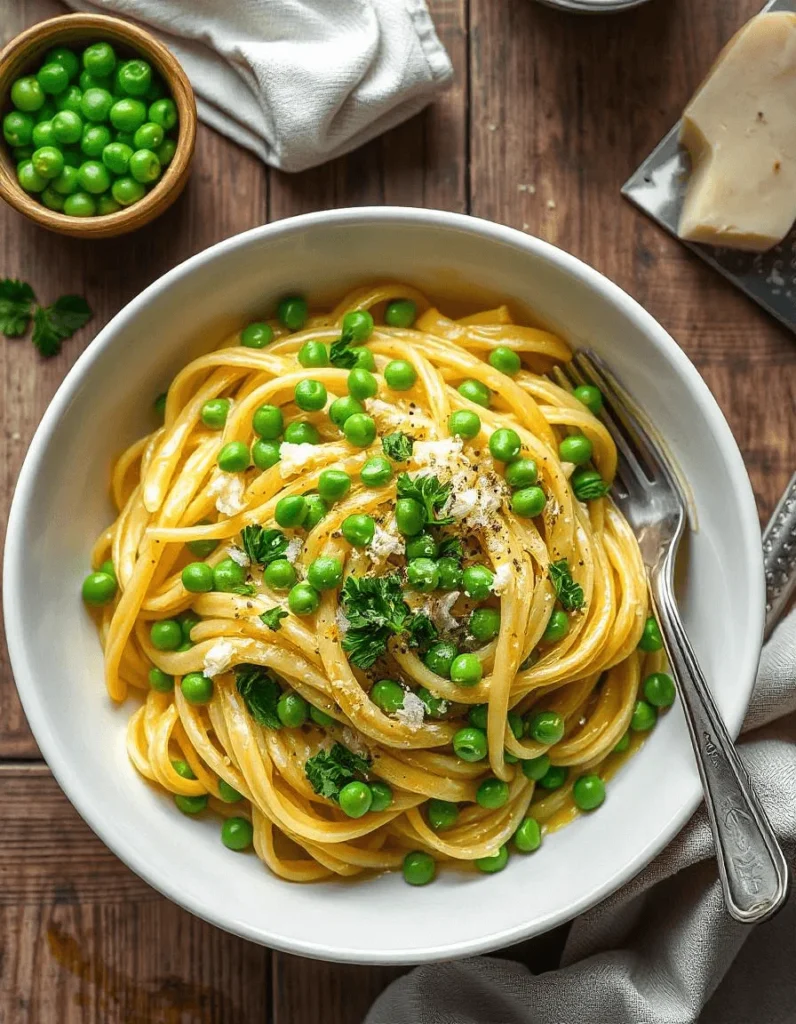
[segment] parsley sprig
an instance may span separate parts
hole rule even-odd
[[[437,559],[450,558],[459,561],[463,560],[464,554],[462,542],[457,538],[453,537],[443,538],[439,545]]]
[[[567,559],[561,559],[549,565],[549,576],[554,586],[558,599],[565,610],[569,611],[581,609],[584,604],[584,595],[582,587],[574,581]]]
[[[252,664],[240,664],[233,669],[237,688],[246,705],[248,711],[255,722],[272,729],[278,729],[282,726],[277,714],[277,703],[281,694],[280,686],[263,667]]]
[[[382,437],[382,447],[385,455],[393,461],[398,462],[405,462],[412,456],[414,441],[410,436],[403,432],[396,432]]]
[[[421,475],[411,478],[407,472],[399,475],[397,481],[397,498],[410,498],[415,500],[424,508],[426,516],[426,525],[439,526],[451,524],[455,519],[451,516],[439,516],[438,513],[446,503],[451,490],[451,485],[440,481],[438,477],[430,474]]]
[[[382,577],[348,577],[342,589],[341,601],[349,626],[342,643],[352,664],[363,669],[369,668],[386,650],[390,636],[408,633],[410,646],[420,647],[430,643],[438,636],[436,628],[424,613],[413,614],[403,598],[400,578],[396,573]]]
[[[354,344],[354,337],[353,332],[344,330],[341,335],[341,337],[333,342],[330,348],[330,361],[332,365],[341,368],[351,369],[357,364],[357,358],[356,354],[353,350]]]
[[[277,529],[264,529],[261,525],[253,524],[244,528],[241,533],[242,547],[252,563],[257,563],[263,566],[283,557],[289,542],[284,533]]]
[[[359,775],[366,775],[371,763],[370,759],[353,752],[340,743],[335,743],[330,750],[322,750],[305,762],[305,773],[315,793],[328,799],[338,801],[340,792],[345,785],[352,781]]]
[[[68,339],[91,318],[92,312],[85,299],[76,295],[63,295],[50,306],[43,306],[36,304],[35,294],[29,284],[15,279],[1,279],[0,284],[0,331],[8,338],[17,338],[25,334],[32,318],[33,322],[32,341],[44,357],[55,356],[60,350],[62,341]]]
[[[288,616],[288,612],[278,606],[274,606],[259,616],[264,625],[273,631],[277,631],[281,629],[281,620]]]

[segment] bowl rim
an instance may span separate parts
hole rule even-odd
[[[737,713],[725,723],[732,736],[738,735],[755,680],[763,634],[765,607],[765,588],[760,528],[752,487],[740,452],[725,418],[702,376],[667,331],[634,299],[589,264],[547,242],[513,228],[461,214],[419,208],[375,206],[314,212],[259,226],[222,241],[193,256],[157,279],[115,315],[78,359],[58,389],[35,432],[18,478],[8,518],[3,575],[4,612],[10,661],[19,696],[29,724],[47,764],[69,800],[98,837],[138,876],[178,905],[219,928],[277,950],[317,959],[365,964],[409,964],[459,958],[507,946],[571,920],[625,885],[665,848],[693,814],[703,797],[695,763],[689,793],[678,813],[671,816],[623,868],[577,900],[535,921],[533,926],[512,926],[474,939],[437,946],[386,951],[341,948],[308,941],[286,941],[266,927],[252,927],[228,915],[226,919],[211,906],[188,897],[172,882],[154,876],[144,855],[126,841],[111,821],[95,813],[90,788],[67,759],[59,757],[43,700],[28,660],[26,635],[19,604],[13,597],[23,586],[25,560],[20,539],[41,458],[55,436],[60,419],[81,386],[84,375],[114,342],[118,328],[131,320],[154,297],[199,266],[258,239],[305,232],[316,227],[381,223],[454,229],[522,249],[541,258],[595,290],[636,323],[653,345],[664,351],[693,390],[722,453],[735,495],[742,528],[739,546],[749,564],[752,587],[747,596],[745,630],[750,640],[737,671],[738,690],[745,689]]]
[[[8,102],[12,77],[7,69],[19,62],[21,71],[30,59],[29,54],[38,46],[55,46],[67,36],[82,33],[88,36],[99,35],[134,50],[149,59],[166,82],[179,113],[175,153],[161,178],[147,195],[136,203],[110,214],[85,218],[71,216],[49,209],[22,189],[11,171],[14,165],[7,143],[0,138],[0,196],[18,212],[40,226],[75,237],[96,239],[120,235],[145,225],[165,211],[178,196],[186,183],[195,146],[197,125],[196,103],[192,87],[183,67],[168,47],[138,24],[109,15],[72,12],[38,22],[14,36],[0,51],[0,113]]]

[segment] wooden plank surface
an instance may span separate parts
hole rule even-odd
[[[620,17],[580,18],[547,9],[529,0],[432,0],[431,11],[456,69],[456,84],[431,109],[345,158],[296,176],[266,171],[256,159],[204,128],[200,129],[194,175],[185,194],[165,217],[130,238],[91,245],[46,234],[6,207],[0,208],[0,275],[30,280],[43,300],[73,290],[89,297],[96,317],[53,361],[41,361],[27,341],[0,344],[0,521],[4,523],[16,475],[36,424],[60,380],[98,329],[143,287],[190,254],[258,223],[312,210],[351,205],[395,203],[471,212],[539,235],[586,259],[624,287],[669,329],[701,369],[727,415],[748,464],[763,517],[767,515],[796,463],[796,354],[793,337],[619,197],[619,185],[672,124],[721,45],[759,6],[759,0],[658,0]],[[0,1019],[11,1024],[186,1024],[198,1021],[220,1024],[355,1024],[397,970],[322,964],[264,950],[215,930],[162,899],[116,860],[77,817],[43,766],[16,699],[4,644],[0,643]],[[0,42],[62,8],[53,0],[0,0]],[[524,946],[519,952],[537,971],[554,967],[566,929]]]

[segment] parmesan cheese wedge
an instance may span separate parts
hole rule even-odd
[[[762,252],[782,241],[796,219],[796,12],[763,13],[751,19],[729,42],[684,112],[679,140],[689,153],[692,169],[678,229],[682,239],[750,251]]]

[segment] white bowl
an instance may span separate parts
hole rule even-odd
[[[729,428],[704,382],[675,342],[636,302],[594,270],[554,247],[514,230],[460,215],[401,208],[370,208],[312,214],[254,229],[195,256],[157,281],[112,320],[69,373],[42,420],[21,472],[9,519],[4,574],[5,611],[9,650],[20,696],[40,749],[64,791],[91,827],[120,858],[153,886],[194,913],[231,932],[276,948],[311,957],[366,963],[412,963],[479,953],[538,934],[584,911],[625,883],[666,845],[694,811],[702,795],[680,707],[665,717],[636,758],[611,782],[603,808],[547,838],[538,854],[512,857],[506,871],[491,876],[444,873],[429,887],[415,890],[394,873],[359,881],[301,886],[274,878],[254,856],[235,855],[221,846],[217,822],[188,819],[137,775],[127,760],[124,735],[131,707],[116,708],[105,695],[100,644],[78,594],[92,542],[113,516],[107,496],[110,461],[127,443],[153,428],[151,401],[186,361],[265,309],[284,293],[300,291],[323,302],[366,279],[402,279],[433,293],[466,292],[469,299],[503,296],[524,303],[575,344],[589,343],[612,365],[665,437],[692,487],[701,529],[690,539],[681,610],[728,728],[737,734],[753,684],[762,634],[764,597],[760,536],[751,486]]]

